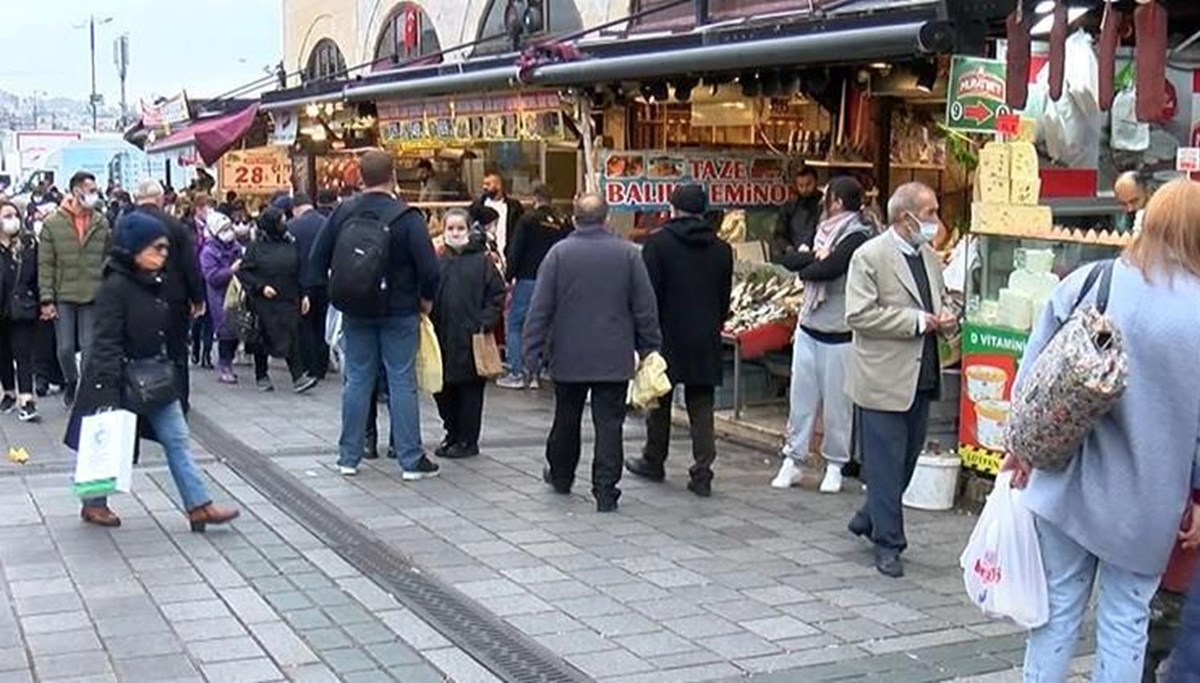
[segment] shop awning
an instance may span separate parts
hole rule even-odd
[[[719,31],[669,38],[677,46],[665,47],[660,39],[625,40],[609,45],[587,44],[579,45],[589,56],[578,61],[535,67],[520,81],[515,63],[489,61],[486,65],[467,62],[458,65],[446,64],[434,70],[415,70],[383,80],[346,82],[319,92],[284,92],[264,96],[264,110],[296,109],[315,102],[382,99],[475,93],[519,87],[567,86],[752,69],[791,67],[907,58],[949,50],[954,40],[951,24],[922,17],[900,22],[817,22],[789,35],[756,35],[752,38]]]
[[[147,146],[146,153],[161,152],[188,145],[194,145],[204,164],[210,166],[241,139],[251,128],[259,111],[259,104],[256,103],[236,113],[199,120]]]

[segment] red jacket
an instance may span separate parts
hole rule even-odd
[[[1178,541],[1173,550],[1166,570],[1161,581],[1161,588],[1170,591],[1182,594],[1187,593],[1192,582],[1198,560],[1200,560],[1200,549],[1184,550]],[[1192,507],[1189,505],[1181,524],[1181,530],[1186,530],[1190,528],[1192,523]],[[1200,490],[1195,490],[1192,495],[1192,502],[1200,505]]]

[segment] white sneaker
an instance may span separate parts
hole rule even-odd
[[[501,388],[510,389],[526,389],[526,383],[523,377],[509,374],[502,377],[496,381],[496,385]]]
[[[358,473],[358,467],[343,466],[339,466],[339,471],[341,475],[346,476],[356,476]]]
[[[540,390],[540,382],[537,376],[535,375],[530,377],[527,384],[527,388],[531,390]]]
[[[837,493],[841,492],[843,485],[843,478],[841,472],[841,464],[828,464],[824,478],[819,489],[821,493]]]
[[[771,483],[771,487],[779,489],[787,489],[799,483],[802,477],[802,467],[792,457],[784,456],[783,462],[777,475]]]

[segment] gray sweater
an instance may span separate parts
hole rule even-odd
[[[552,248],[538,270],[537,282],[523,330],[524,357],[527,367],[537,367],[536,360],[542,357],[549,358],[552,378],[557,382],[572,383],[626,382],[634,376],[636,355],[660,350],[661,344],[656,298],[643,259],[635,246],[614,234],[605,225],[578,225],[575,231]]]
[[[1104,562],[1141,575],[1159,575],[1164,571],[1193,487],[1200,488],[1200,363],[1196,363],[1200,340],[1200,279],[1181,272],[1172,279],[1160,274],[1148,282],[1138,270],[1120,261],[1115,265],[1108,312],[1121,330],[1129,360],[1129,379],[1126,393],[1086,439],[1082,451],[1063,472],[1035,471],[1022,500],[1031,511],[1052,524]],[[1018,389],[1030,367],[1063,321],[1069,316],[1090,266],[1079,269],[1060,284],[1030,336],[1016,381]]]

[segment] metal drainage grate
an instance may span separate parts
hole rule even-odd
[[[581,683],[592,680],[550,651],[503,622],[477,604],[436,579],[416,570],[407,558],[345,515],[268,458],[259,455],[202,415],[194,412],[189,417],[193,435],[228,464],[235,472],[366,576],[377,582],[428,624],[504,681],[511,683]]]

